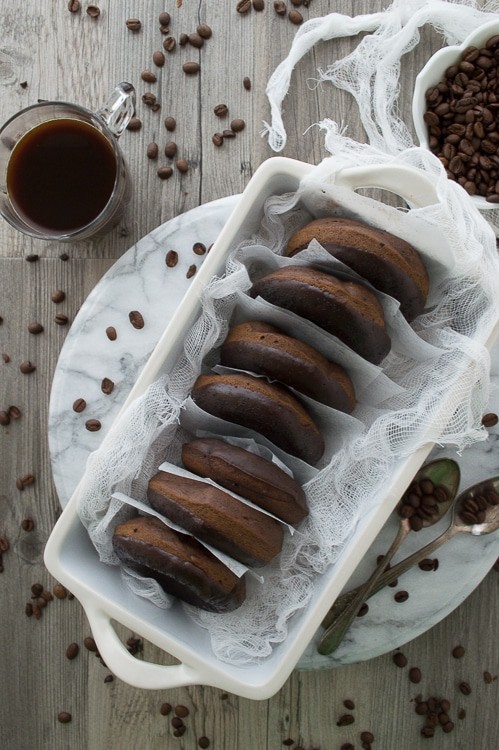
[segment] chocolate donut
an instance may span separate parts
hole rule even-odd
[[[113,547],[120,560],[144,576],[154,578],[166,592],[188,603],[212,612],[228,612],[240,607],[246,596],[244,577],[238,578],[231,570],[195,539],[187,535],[178,533],[161,522],[157,517],[138,516],[116,526],[112,539]]]
[[[293,266],[282,267],[275,271],[266,275],[254,283],[250,291],[252,297],[260,296],[271,303],[289,310],[309,320],[338,338],[361,356],[376,365],[388,354],[391,344],[385,326],[383,310],[375,294],[362,284],[352,281],[341,280],[332,274],[322,272],[308,266]]]
[[[272,380],[276,380],[324,404],[347,413],[352,413],[356,403],[353,383],[344,368],[327,360],[320,352],[304,342],[289,336],[276,327],[260,321],[250,321],[231,327],[220,350],[221,365],[265,375]]]
[[[322,217],[311,222],[293,234],[289,241],[285,254],[291,257],[307,248],[311,240],[315,239],[332,255],[347,265],[368,281],[377,289],[399,300],[402,314],[410,321],[423,312],[428,293],[429,284],[428,273],[419,253],[412,245],[387,231],[372,227],[360,221],[341,217]]]
[[[208,413],[258,432],[284,451],[313,465],[319,461],[324,451],[324,441],[319,429],[301,402],[284,387],[276,383],[269,383],[266,379],[238,373],[236,374],[208,374],[199,376],[194,384],[191,395],[196,404]]]
[[[304,491],[299,483],[274,463],[245,449],[215,438],[198,438],[182,445],[182,461],[185,467],[197,475],[205,477],[251,501],[289,524],[297,525],[309,514]]]
[[[259,567],[267,564],[281,551],[283,540],[283,528],[279,522],[258,510],[243,503],[224,491],[206,482],[161,471],[152,477],[148,484],[147,497],[151,506],[160,513],[192,534],[200,540],[214,547],[250,567]]]

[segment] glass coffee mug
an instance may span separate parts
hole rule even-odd
[[[104,105],[95,113],[78,105],[62,102],[42,102],[22,110],[7,121],[0,130],[0,214],[15,228],[33,237],[49,240],[74,241],[102,235],[117,224],[122,214],[130,193],[130,182],[127,168],[117,140],[126,127],[135,110],[135,91],[132,85],[124,82],[119,84]]]

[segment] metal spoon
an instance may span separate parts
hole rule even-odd
[[[326,629],[319,642],[318,649],[319,653],[326,654],[335,650],[349,628],[363,602],[370,596],[384,571],[405,538],[412,529],[417,530],[421,528],[431,526],[442,518],[448,510],[456,494],[460,478],[460,472],[458,464],[451,459],[445,458],[436,460],[420,469],[404,496],[399,505],[413,510],[409,503],[412,487],[420,488],[424,483],[429,481],[433,487],[438,486],[443,490],[442,497],[439,502],[427,503],[423,507],[421,498],[421,507],[417,508],[418,527],[409,517],[403,517],[400,523],[398,531],[389,549],[371,576],[356,592],[348,606],[326,625]]]
[[[458,533],[464,532],[479,536],[499,530],[499,476],[479,482],[462,492],[453,504],[451,522],[448,528],[434,540],[399,563],[388,570],[378,575],[379,568],[375,571],[376,579],[374,585],[369,585],[368,596],[372,595],[405,572],[430,554]],[[320,639],[318,649],[319,653],[326,654],[332,653],[338,646],[355,617],[361,604],[366,599],[363,585],[343,596],[348,598],[339,614],[335,617]],[[482,516],[484,520],[478,523],[472,523],[469,515],[464,521],[460,514],[468,508],[470,500],[477,504],[478,498],[487,500],[486,507],[482,508]],[[337,601],[333,607],[344,597],[342,596]],[[367,583],[371,582],[373,575]],[[480,504],[484,505],[481,499]]]

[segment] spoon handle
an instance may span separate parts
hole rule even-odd
[[[452,525],[440,535],[432,541],[395,565],[389,569],[384,571],[363,601],[376,593],[414,566],[420,562],[447,541],[459,531],[465,531],[467,527],[457,527]],[[321,623],[324,628],[328,629],[331,625],[352,602],[362,589],[363,583],[357,587],[343,594],[337,598],[329,610]]]
[[[336,650],[357,615],[359,609],[362,604],[371,594],[383,573],[386,567],[398,549],[410,530],[408,519],[403,519],[400,524],[398,531],[393,541],[391,546],[369,579],[359,588],[347,607],[334,619],[322,635],[318,645],[318,652],[322,654],[330,654]]]

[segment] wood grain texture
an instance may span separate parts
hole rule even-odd
[[[84,12],[69,14],[66,0],[40,0],[36,4],[11,0],[2,6],[0,45],[0,122],[40,98],[71,100],[96,109],[118,81],[129,80],[137,87],[141,131],[125,133],[120,141],[130,168],[133,185],[132,201],[120,226],[103,239],[68,246],[31,240],[0,222],[0,351],[10,354],[10,363],[0,362],[0,410],[12,404],[20,407],[22,418],[0,429],[0,535],[10,539],[10,549],[3,557],[4,572],[0,576],[0,747],[4,750],[119,750],[126,748],[195,750],[199,736],[208,735],[215,750],[277,750],[287,738],[305,749],[337,750],[348,741],[361,748],[360,731],[372,730],[378,750],[420,750],[430,742],[420,736],[421,720],[413,711],[416,693],[450,698],[453,719],[463,707],[467,715],[448,736],[439,731],[432,744],[440,750],[491,748],[496,744],[498,682],[484,683],[483,671],[497,675],[497,614],[499,610],[497,572],[492,571],[475,592],[443,622],[403,648],[410,666],[420,666],[424,678],[418,686],[408,682],[408,670],[395,667],[390,653],[369,662],[330,671],[293,673],[281,691],[270,700],[257,702],[199,686],[168,691],[139,691],[119,681],[104,682],[109,670],[82,643],[91,632],[80,604],[72,599],[50,601],[39,621],[23,614],[35,581],[52,590],[54,583],[42,564],[43,547],[60,510],[52,483],[46,434],[51,380],[67,329],[54,323],[56,308],[72,320],[85,298],[109,267],[135,241],[166,220],[201,203],[241,191],[259,164],[273,154],[261,134],[262,122],[270,116],[264,89],[271,73],[287,53],[297,28],[275,14],[269,0],[263,13],[237,14],[235,0],[184,0],[180,8],[174,0],[100,0],[101,16],[94,20]],[[326,156],[320,131],[308,127],[326,116],[347,123],[349,136],[364,140],[353,98],[327,84],[312,86],[318,70],[355,47],[355,38],[320,44],[295,67],[283,115],[289,138],[283,154],[316,163]],[[188,46],[169,54],[155,84],[141,82],[141,70],[152,68],[151,53],[163,47],[157,17],[165,9],[172,13],[171,35],[193,32],[199,22],[209,23],[214,33],[201,50]],[[414,74],[440,44],[439,36],[426,32],[419,46],[402,65],[401,106],[408,120]],[[335,11],[357,15],[382,9],[388,3],[375,0],[312,0],[308,9],[301,8],[306,19]],[[189,172],[161,182],[156,173],[158,166],[169,163],[162,150],[170,138],[178,143],[178,154],[189,162]],[[159,713],[165,701],[189,707],[185,736],[174,738],[171,717]],[[211,136],[236,116],[245,119],[245,130],[216,149]],[[171,664],[171,658],[147,642],[138,658]],[[355,701],[355,724],[337,727],[346,697]],[[162,108],[154,113],[142,104],[141,95],[149,90],[155,93]],[[201,74],[189,78],[181,70],[187,59],[201,62]],[[34,473],[36,484],[19,492],[15,478]],[[155,140],[161,149],[157,162],[146,159],[146,145]],[[133,34],[124,25],[129,16],[142,19],[142,31]],[[21,376],[18,365],[27,358],[36,365],[35,373]],[[220,122],[212,110],[219,103],[228,104],[228,119]],[[49,295],[57,287],[66,291],[66,300],[56,307]],[[71,662],[64,654],[71,641],[80,644],[80,654]],[[467,648],[463,660],[453,660],[450,650],[460,642]],[[176,116],[177,130],[169,135],[163,126],[166,115]],[[42,322],[45,331],[36,337],[26,330],[32,320]],[[35,531],[24,533],[19,524],[26,517],[34,518]],[[456,687],[463,679],[470,683],[473,692],[465,698]],[[59,711],[70,711],[73,720],[66,725],[56,721]],[[37,263],[27,263],[24,257],[33,252],[41,256]],[[251,92],[242,87],[244,75],[252,80]],[[124,640],[133,634],[118,626]]]

